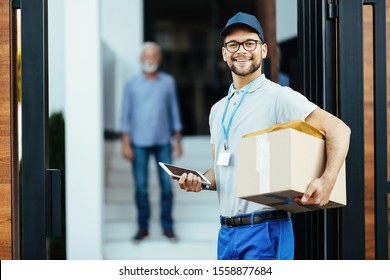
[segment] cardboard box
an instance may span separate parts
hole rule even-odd
[[[292,200],[302,196],[310,182],[316,178],[320,177],[324,170],[326,157],[325,150],[325,142],[320,132],[303,121],[295,121],[273,127],[266,130],[249,134],[239,140],[237,155],[237,197],[267,205],[294,213],[310,211],[328,208],[341,207],[346,205],[346,187],[345,162],[338,175],[337,181],[331,194],[329,203],[323,207],[303,205]]]

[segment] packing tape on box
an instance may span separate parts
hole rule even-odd
[[[262,134],[257,136],[256,137],[256,169],[259,175],[259,186],[262,188],[258,191],[261,193],[265,193],[270,192],[270,145],[268,137],[268,134]]]

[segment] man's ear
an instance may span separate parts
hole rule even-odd
[[[267,54],[268,48],[266,43],[262,44],[262,57],[264,60],[267,56]]]
[[[226,62],[226,50],[223,46],[222,48],[222,56],[224,61]]]

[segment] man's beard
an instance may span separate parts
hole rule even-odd
[[[159,64],[155,62],[151,61],[147,61],[143,62],[141,66],[142,66],[143,71],[148,74],[150,74],[156,72],[158,68]]]
[[[246,76],[251,74],[255,72],[261,67],[262,63],[262,59],[257,63],[253,62],[253,60],[252,61],[253,63],[251,65],[249,69],[241,69],[235,66],[233,62],[232,61],[231,65],[228,65],[231,71],[237,75],[240,76]]]

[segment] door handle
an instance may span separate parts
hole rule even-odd
[[[46,200],[47,206],[46,204],[47,227],[46,231],[48,237],[58,237],[62,236],[62,196],[61,175],[61,171],[57,169],[46,169]]]

